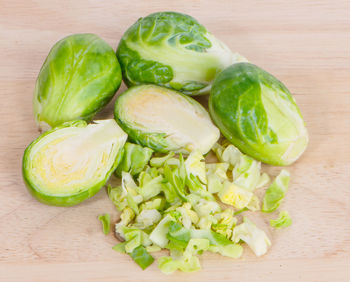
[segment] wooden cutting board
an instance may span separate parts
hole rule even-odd
[[[215,281],[220,280],[255,281],[350,281],[350,34],[350,4],[349,0],[327,1],[265,1],[191,1],[185,0],[169,1],[96,1],[40,0],[34,1],[0,0],[0,239],[0,280],[5,281],[164,281]],[[51,207],[39,203],[28,194],[23,184],[21,174],[21,160],[24,149],[39,134],[33,119],[31,102],[36,76],[50,48],[56,41],[69,34],[87,32],[98,34],[115,48],[123,32],[140,17],[162,9],[186,12],[195,17],[233,50],[240,52],[250,60],[275,75],[286,84],[294,95],[305,118],[310,136],[310,145],[300,160],[288,168],[292,175],[291,185],[282,208],[289,211],[293,219],[293,226],[279,231],[270,230],[268,220],[276,215],[254,216],[257,224],[267,232],[273,243],[269,253],[258,259],[247,248],[242,259],[234,260],[214,254],[205,254],[201,260],[203,270],[193,274],[178,273],[168,276],[162,275],[155,264],[145,271],[140,270],[127,256],[114,252],[111,248],[116,242],[114,235],[104,236],[96,216],[108,211],[116,221],[118,214],[102,189],[95,197],[80,205],[69,208]],[[112,116],[113,102],[98,117],[103,118]],[[264,167],[273,174],[277,174],[280,168]],[[118,93],[124,90],[124,85]]]

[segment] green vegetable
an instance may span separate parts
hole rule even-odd
[[[305,151],[308,141],[308,135],[300,111],[288,89],[282,83],[269,73],[250,63],[238,63],[229,67],[220,73],[216,78],[213,84],[209,101],[209,107],[212,118],[221,131],[224,136],[241,151],[258,160],[267,163],[277,165],[289,165],[299,158],[301,154]]]
[[[137,223],[141,223],[142,224],[142,228],[145,228],[153,225],[161,220],[161,214],[155,209],[148,209],[150,210],[145,209],[144,211],[143,209],[137,217],[136,220]]]
[[[28,146],[24,153],[22,167],[23,178],[31,194],[40,201],[47,204],[61,206],[70,206],[75,205],[91,197],[98,192],[108,179],[117,166],[121,150],[127,138],[127,136],[120,128],[114,120],[100,120],[88,125],[85,121],[79,120],[78,121],[68,122],[49,131],[41,135]]]
[[[253,197],[253,193],[245,189],[238,186],[234,183],[227,181],[225,181],[223,190],[221,190],[218,194],[219,197],[222,202],[226,204],[231,205],[238,209],[243,209],[243,208],[248,206],[248,205],[251,201]]]
[[[278,218],[274,220],[272,218],[270,221],[270,225],[275,228],[278,229],[288,227],[292,224],[292,220],[290,217],[288,212],[286,211],[281,211]]]
[[[163,188],[163,184],[164,180],[163,176],[159,175],[155,177],[151,175],[151,174],[144,171],[142,172],[141,172],[138,179],[139,183],[138,193],[139,192],[140,196],[141,194],[144,200],[148,200],[156,196],[161,192]]]
[[[239,242],[241,240],[248,244],[248,245],[252,250],[256,256],[264,255],[267,251],[271,243],[265,232],[257,227],[255,224],[246,217],[243,218],[243,223],[235,227],[233,230],[232,240],[235,242]]]
[[[116,224],[115,230],[125,241],[112,248],[118,251],[131,254],[142,245],[142,255],[149,256],[148,252],[154,252],[164,249],[169,249],[170,255],[158,258],[158,265],[162,272],[169,273],[179,270],[186,272],[196,271],[200,269],[199,255],[206,251],[215,252],[233,258],[238,258],[242,255],[243,249],[241,243],[246,242],[256,255],[260,256],[266,253],[271,243],[264,231],[260,229],[245,216],[242,223],[237,225],[238,219],[234,216],[247,210],[254,211],[260,210],[260,201],[253,191],[258,187],[265,185],[269,181],[269,177],[266,173],[260,174],[260,163],[245,155],[232,145],[225,142],[221,144],[216,144],[214,149],[219,158],[223,163],[206,164],[203,155],[197,150],[192,151],[185,159],[181,153],[176,158],[173,153],[164,156],[158,155],[149,161],[151,166],[146,165],[137,178],[133,179],[130,173],[122,172],[122,187],[109,188],[110,197],[118,209],[122,210],[120,222]],[[223,209],[212,193],[216,193],[223,203],[231,205],[240,210],[235,212],[230,208]],[[272,220],[271,224],[281,227],[288,221],[284,211],[281,219]],[[274,183],[280,183],[282,176],[278,176]],[[216,186],[212,186],[209,192],[211,181],[216,181]],[[232,183],[230,170],[232,170]]]
[[[80,119],[89,120],[110,101],[119,87],[121,82],[121,70],[116,56],[112,48],[104,40],[93,34],[75,34],[64,38],[56,43],[52,48],[40,70],[35,87],[33,103],[35,118],[40,128],[44,130],[57,126],[65,122]]]
[[[166,215],[158,224],[153,230],[149,237],[152,242],[157,245],[163,248],[167,245],[169,240],[168,241],[167,234],[169,229],[170,221],[171,223],[174,219],[169,215]]]
[[[172,152],[170,152],[166,155],[162,157],[153,157],[150,161],[150,165],[153,167],[162,167],[166,162],[167,164],[167,161],[175,155],[175,153],[171,151]]]
[[[172,273],[178,269],[184,272],[192,272],[200,270],[200,263],[198,258],[195,254],[200,253],[209,249],[209,240],[205,239],[192,239],[188,241],[186,249],[183,253],[183,255],[177,258],[166,256],[159,258],[158,263],[160,269],[163,273],[168,274]]]
[[[190,97],[181,94],[175,91],[153,85],[140,85],[142,86],[131,87],[120,95],[116,101],[114,114],[116,119],[119,124],[129,135],[130,139],[137,143],[159,152],[166,152],[171,151],[187,153],[197,149],[203,154],[207,153],[218,139],[220,134],[219,130],[213,124],[206,110],[196,101]]]
[[[106,213],[107,214],[101,215],[97,218],[101,221],[103,229],[103,233],[106,235],[109,234],[110,230],[110,215]]]
[[[228,181],[227,173],[228,167],[229,169],[229,164],[227,163],[213,163],[209,164],[206,164],[207,183],[208,191],[211,193],[215,193],[220,192],[223,188],[223,184],[227,179]]]
[[[154,151],[146,147],[143,147],[139,145],[127,142],[126,142],[123,149],[123,153],[122,158],[116,170],[116,175],[121,177],[122,171],[128,172],[133,176],[139,174],[144,168],[146,166],[152,155],[153,152]]]
[[[144,270],[145,269],[154,262],[154,258],[148,253],[145,247],[141,246],[140,246],[136,248],[130,253],[131,258]]]
[[[121,64],[124,80],[127,85],[147,84],[150,83],[175,89],[191,95],[205,94],[210,90],[211,84],[216,74],[231,64],[238,61],[246,60],[238,54],[233,54],[225,44],[220,41],[207,31],[205,27],[200,24],[191,16],[174,12],[159,12],[148,15],[147,17],[141,18],[125,32],[118,46],[117,55]]]
[[[265,212],[272,212],[278,208],[285,195],[286,191],[287,193],[290,177],[290,175],[288,171],[284,170],[282,170],[278,176],[277,176],[273,182],[268,188],[266,191],[263,201],[262,211]]]
[[[207,230],[193,229],[195,230],[191,230],[191,238],[195,238],[208,239],[210,243],[210,246],[209,251],[216,252],[220,253],[221,255],[233,258],[238,258],[242,255],[243,249],[240,245],[235,243],[228,239],[223,235],[212,231],[211,230]]]

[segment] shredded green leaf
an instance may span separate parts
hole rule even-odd
[[[265,194],[263,201],[262,211],[267,213],[275,211],[279,206],[285,195],[287,191],[290,178],[290,175],[288,171],[284,170],[282,170],[278,176],[277,176],[273,182],[268,188]]]
[[[288,227],[292,224],[292,220],[288,212],[286,211],[281,211],[278,218],[274,220],[272,218],[270,221],[270,225],[275,228],[278,229],[279,229],[283,228]]]
[[[144,270],[145,269],[154,262],[154,258],[147,252],[146,248],[142,246],[139,246],[136,248],[129,254],[134,261]]]
[[[105,235],[109,234],[110,230],[110,215],[106,213],[107,214],[101,215],[97,218],[101,221],[102,224],[103,232]]]
[[[121,172],[122,180],[121,186],[113,188],[108,186],[108,193],[116,208],[121,211],[120,220],[115,226],[115,231],[126,241],[115,245],[113,249],[120,252],[129,254],[142,269],[148,267],[155,259],[148,253],[168,249],[171,255],[158,258],[158,266],[163,273],[171,273],[177,270],[188,272],[200,270],[199,256],[205,251],[215,252],[227,257],[238,258],[242,255],[243,251],[241,244],[246,243],[258,257],[266,253],[271,243],[265,232],[259,228],[251,221],[247,217],[243,217],[243,223],[238,223],[237,215],[246,211],[260,211],[260,201],[254,190],[268,184],[270,177],[265,173],[261,173],[261,163],[242,153],[234,146],[226,142],[222,145],[216,144],[213,149],[221,163],[206,164],[203,155],[198,151],[193,151],[186,159],[180,154],[177,158],[171,151],[168,155],[154,157],[142,165],[143,169],[135,175],[131,170]],[[289,179],[289,173],[283,169],[267,190],[262,205],[262,211],[271,212],[279,206],[287,190]],[[272,227],[279,228],[286,227],[292,223],[287,211],[283,211],[277,219],[269,221]],[[233,207],[223,209],[217,198],[223,203]],[[133,150],[129,149],[129,153],[139,151],[139,147]],[[130,165],[126,161],[131,158],[126,157],[124,167]]]

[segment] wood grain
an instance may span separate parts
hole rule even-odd
[[[349,0],[325,1],[258,1],[190,1],[186,0],[168,1],[100,1],[96,0],[86,1],[77,0],[43,1],[0,0],[0,130],[0,280],[5,281],[126,281],[159,280],[182,281],[229,280],[250,281],[350,281],[350,99],[350,4]],[[114,252],[111,248],[116,242],[112,235],[104,236],[96,216],[109,211],[115,220],[118,215],[103,190],[93,198],[76,207],[68,208],[49,207],[39,203],[28,194],[23,184],[21,174],[21,159],[24,149],[38,134],[33,118],[31,103],[36,76],[51,46],[59,39],[69,34],[81,32],[97,33],[115,48],[123,32],[138,18],[152,12],[161,10],[172,10],[186,12],[195,17],[229,46],[282,80],[294,94],[306,120],[310,136],[310,143],[307,151],[299,161],[289,168],[293,178],[283,209],[288,210],[293,218],[293,227],[279,231],[272,231],[268,225],[269,216],[256,216],[257,224],[268,232],[273,244],[268,254],[261,258],[256,257],[247,249],[244,258],[236,261],[213,254],[205,254],[202,260],[203,271],[193,274],[177,273],[171,276],[161,274],[155,264],[143,272],[126,256]],[[98,116],[105,117],[111,116],[113,102]],[[279,169],[265,166],[273,174]]]

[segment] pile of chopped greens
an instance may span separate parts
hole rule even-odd
[[[163,256],[158,259],[158,265],[161,271],[168,274],[178,270],[186,272],[196,271],[200,269],[199,255],[205,251],[214,252],[232,258],[240,258],[243,252],[242,244],[246,243],[256,256],[264,255],[272,243],[264,231],[258,228],[248,217],[244,216],[240,224],[236,215],[247,210],[252,211],[273,212],[278,208],[286,193],[290,175],[283,169],[267,188],[261,207],[260,201],[254,191],[268,185],[270,181],[269,175],[261,172],[261,163],[242,153],[231,144],[224,141],[222,145],[217,143],[213,148],[219,162],[215,163],[206,163],[203,155],[198,151],[193,151],[185,159],[182,154],[177,155],[173,152],[161,156],[157,155],[152,157],[152,150],[136,144],[128,143],[124,146],[122,159],[115,173],[121,176],[121,185],[116,187],[108,186],[108,195],[120,213],[120,221],[115,224],[115,233],[122,241],[112,248],[117,251],[128,254],[144,270],[155,261],[151,253],[165,249],[169,250],[169,256]],[[277,219],[269,221],[272,227],[281,228],[289,226],[291,222],[288,212],[282,211]],[[102,221],[104,233],[108,232],[110,216],[105,215],[98,218]]]

